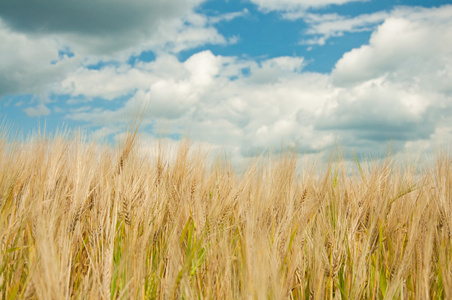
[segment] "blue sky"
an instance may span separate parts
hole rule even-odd
[[[190,0],[120,1],[83,0],[77,1],[42,0],[30,2],[0,0],[0,117],[26,136],[44,125],[50,133],[65,125],[68,129],[82,128],[93,138],[107,137],[111,140],[119,139],[125,122],[143,103],[149,107],[143,134],[143,143],[152,147],[163,125],[173,140],[185,135],[209,148],[227,149],[238,157],[245,157],[284,144],[298,147],[302,153],[327,152],[338,140],[346,151],[374,155],[385,153],[389,142],[397,152],[428,151],[451,141],[452,134],[452,1],[322,0]]]

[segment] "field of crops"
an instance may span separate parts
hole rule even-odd
[[[219,158],[212,163],[207,156],[185,141],[180,141],[176,156],[170,157],[163,143],[154,157],[137,151],[140,141],[133,129],[119,148],[84,141],[80,136],[40,137],[21,143],[5,136],[0,140],[0,299],[278,299],[452,299],[452,159],[448,153],[437,155],[437,163],[419,172],[413,165],[401,163],[389,157],[379,163],[365,165],[356,161],[351,169],[334,154],[326,166],[303,163],[298,170],[296,155],[289,153],[257,159],[239,173],[224,159]]]

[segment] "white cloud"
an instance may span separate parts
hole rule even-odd
[[[406,17],[399,17],[401,11],[395,11],[396,17],[387,18],[383,24],[372,34],[369,44],[353,50],[345,54],[337,63],[332,75],[335,82],[342,85],[348,85],[379,77],[386,76],[388,80],[393,80],[398,82],[415,83],[423,86],[442,90],[446,89],[451,75],[452,41],[452,5],[444,8],[450,15],[445,15],[443,10],[436,9],[430,10],[425,9],[423,15],[417,10],[410,15],[405,11]]]
[[[353,141],[371,141],[375,143],[390,139],[394,140],[399,149],[405,144],[415,141],[434,141],[437,130],[452,120],[448,116],[452,108],[452,90],[449,83],[452,79],[452,6],[446,6],[441,9],[401,8],[394,10],[388,18],[373,33],[368,45],[364,45],[345,54],[337,63],[331,75],[333,85],[343,87],[342,92],[337,98],[338,105],[318,123],[317,127],[347,135]]]
[[[217,16],[209,17],[208,20],[210,21],[208,22],[213,24],[225,21],[228,22],[236,18],[243,17],[249,15],[249,11],[246,8],[241,11],[227,13]]]
[[[305,60],[301,57],[291,57],[285,56],[283,57],[278,57],[265,60],[260,63],[260,65],[254,64],[250,66],[251,75],[248,82],[257,83],[266,83],[283,80],[288,76],[290,77],[293,76],[293,73],[299,73],[305,65]]]
[[[51,112],[50,109],[45,106],[45,104],[41,103],[34,107],[29,107],[25,109],[24,110],[26,114],[30,117],[48,116]]]
[[[100,70],[80,68],[76,71],[70,74],[63,80],[55,90],[55,91],[62,94],[68,94],[74,97],[82,95],[86,97],[101,97],[104,99],[109,100],[132,93],[137,89],[147,88],[149,84],[156,77],[151,74],[144,72],[139,69],[128,66],[121,66],[120,68],[112,67],[106,67]]]
[[[280,57],[259,61],[231,57],[215,56],[209,51],[197,53],[184,62],[180,62],[174,55],[159,56],[155,62],[137,64],[137,79],[124,80],[130,70],[119,66],[107,71],[112,75],[130,83],[121,87],[125,91],[138,90],[135,94],[122,108],[113,111],[98,108],[92,110],[68,114],[68,118],[90,122],[105,126],[123,119],[144,102],[149,105],[150,115],[154,121],[168,124],[174,134],[189,134],[191,138],[213,145],[227,145],[235,155],[244,156],[262,151],[269,147],[279,149],[283,142],[289,146],[299,146],[302,152],[316,152],[329,147],[339,139],[348,151],[352,149],[359,153],[385,153],[387,149],[386,140],[392,140],[395,150],[411,149],[417,145],[433,142],[450,134],[452,107],[452,90],[449,83],[452,78],[452,42],[450,16],[439,9],[398,9],[376,28],[368,44],[347,53],[338,62],[332,74],[311,73],[303,71],[305,60],[300,57]],[[144,79],[142,84],[135,84],[141,75]],[[125,94],[119,84],[117,94]]]
[[[305,60],[295,57],[282,57],[265,60],[260,63],[231,57],[214,56],[209,50],[192,55],[186,62],[180,62],[170,56],[159,58],[154,62],[140,65],[142,69],[157,75],[147,89],[141,89],[126,104],[123,108],[117,111],[94,110],[90,112],[78,112],[69,114],[68,118],[104,124],[128,115],[145,101],[152,117],[169,123],[174,129],[181,128],[181,133],[188,132],[191,137],[211,144],[226,145],[240,149],[245,154],[249,151],[262,151],[267,146],[279,148],[281,137],[286,137],[288,141],[297,140],[307,137],[316,141],[316,148],[324,147],[327,134],[313,134],[306,119],[300,124],[297,113],[300,107],[311,114],[319,113],[331,93],[327,75],[300,73]],[[248,68],[250,73],[246,76],[242,72],[242,68]],[[306,143],[302,144],[310,151],[314,149]],[[263,74],[274,74],[271,76],[263,76]]]
[[[213,79],[219,72],[219,64],[221,63],[220,58],[216,57],[209,51],[204,51],[191,56],[188,60],[184,62],[184,66],[189,72],[191,76],[191,79],[195,85],[201,87],[206,86],[212,83]]]
[[[397,6],[391,11],[380,11],[369,14],[363,14],[352,17],[335,14],[309,13],[305,11],[292,11],[283,13],[283,17],[290,20],[302,19],[308,24],[309,28],[304,33],[305,38],[301,39],[300,44],[313,45],[324,45],[329,38],[342,36],[347,33],[361,32],[366,31],[374,31],[379,25],[391,18],[401,19],[419,22],[426,22],[431,25],[436,24],[440,26],[447,26],[447,21],[452,13],[452,5],[445,5],[435,8],[410,7],[406,6]]]
[[[74,67],[76,60],[75,58],[60,57],[58,52],[60,45],[53,39],[49,37],[31,37],[21,33],[12,32],[4,23],[0,18],[0,97],[8,94],[21,93],[39,93],[43,92],[45,86],[63,78],[66,72]]]
[[[220,62],[210,51],[205,51],[194,55],[185,62],[181,63],[173,56],[167,55],[159,57],[155,61],[148,63],[139,63],[133,68],[127,65],[113,66],[106,67],[100,70],[92,70],[80,68],[77,72],[70,74],[56,89],[59,93],[68,94],[74,97],[82,95],[89,97],[100,97],[107,100],[111,100],[115,98],[133,93],[137,90],[149,90],[146,95],[139,93],[140,98],[149,98],[153,99],[153,103],[171,103],[183,98],[186,103],[191,103],[202,90],[211,84],[213,77],[217,75]]]
[[[341,5],[350,2],[362,2],[367,0],[251,0],[251,2],[257,5],[261,10],[266,11],[275,11],[292,12],[296,12],[303,11],[309,8],[315,8],[324,7],[330,5]]]
[[[342,36],[346,33],[369,31],[372,31],[388,17],[390,13],[384,12],[378,12],[371,14],[363,14],[350,18],[335,14],[316,14],[303,12],[298,14],[292,13],[288,13],[283,16],[292,20],[302,18],[310,27],[306,30],[304,34],[311,37],[300,40],[300,44],[313,45],[324,45],[329,38]]]
[[[346,53],[337,63],[331,74],[308,73],[304,71],[305,61],[302,57],[278,57],[258,61],[233,57],[216,56],[209,51],[197,52],[184,62],[179,61],[176,54],[180,51],[207,43],[224,44],[231,41],[219,34],[212,24],[242,16],[248,12],[242,12],[211,18],[190,11],[197,2],[186,2],[185,10],[153,24],[154,33],[128,37],[119,32],[117,39],[101,39],[79,30],[74,33],[50,33],[38,36],[19,33],[4,25],[0,25],[0,38],[8,43],[0,43],[0,67],[0,92],[12,93],[25,90],[33,92],[49,88],[57,94],[68,94],[75,105],[81,99],[98,97],[108,100],[131,95],[120,109],[101,108],[98,102],[71,110],[66,114],[67,118],[86,122],[99,128],[92,135],[96,137],[118,133],[119,124],[145,103],[149,109],[149,118],[168,125],[173,134],[186,134],[210,147],[225,145],[234,155],[243,156],[263,151],[268,147],[279,149],[282,142],[289,146],[299,146],[302,152],[315,152],[330,147],[339,137],[344,146],[362,153],[386,151],[384,141],[389,138],[394,141],[396,149],[428,148],[431,143],[451,136],[452,94],[452,6],[429,9],[398,8],[390,12],[382,12],[350,18],[337,15],[306,14],[303,9],[334,2],[256,1],[262,9],[276,9],[293,18],[302,14],[311,27],[308,33],[313,39],[307,43],[324,43],[331,37],[346,33],[366,30],[373,31],[369,44]],[[117,64],[103,67],[99,70],[88,70],[85,65],[99,60],[96,51],[105,48],[119,52]],[[138,53],[143,49],[154,49],[158,54],[156,60],[148,63],[139,61],[132,67],[123,62],[132,53]],[[77,45],[74,58],[59,57],[58,51],[65,39]],[[23,110],[30,116],[46,116],[51,112],[44,102]],[[74,70],[74,64],[80,62],[81,52],[86,60]],[[135,33],[136,28],[131,26],[128,32]],[[125,47],[113,45],[124,42]],[[149,138],[151,144],[156,142]]]
[[[160,54],[165,53],[177,53],[187,49],[193,48],[207,44],[220,44],[224,45],[232,42],[231,41],[222,36],[213,26],[208,17],[196,13],[190,12],[181,18],[172,20],[159,24],[153,36],[143,47],[145,47],[153,50]]]
[[[161,22],[154,33],[152,37],[144,46],[160,54],[171,53],[177,53],[189,49],[194,48],[208,44],[217,45],[235,44],[238,40],[237,36],[224,37],[218,32],[214,25],[221,22],[228,22],[236,18],[243,17],[249,14],[249,10],[245,9],[242,11],[227,13],[216,16],[208,16],[190,11],[180,18],[175,18],[166,22]]]
[[[213,27],[214,23],[225,21],[244,15],[246,11],[218,16],[212,19],[194,12],[194,8],[202,2],[201,0],[152,1],[134,0],[126,2],[120,1],[78,1],[73,3],[49,0],[44,0],[39,3],[0,2],[0,89],[0,95],[20,93],[42,93],[49,89],[54,82],[63,81],[56,92],[93,97],[101,95],[107,100],[132,93],[137,89],[145,89],[153,79],[138,69],[118,70],[106,67],[99,71],[85,69],[86,65],[95,64],[101,61],[114,61],[122,63],[128,60],[131,55],[139,55],[142,51],[151,50],[161,56],[208,44],[225,44],[237,42],[237,37],[224,37]],[[72,53],[71,57],[62,54],[61,49]]]

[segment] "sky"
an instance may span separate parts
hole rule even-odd
[[[167,138],[176,141],[185,136],[210,149],[224,149],[236,157],[247,158],[265,151],[290,147],[304,154],[328,152],[338,142],[345,152],[367,155],[384,155],[390,148],[396,152],[430,151],[452,142],[452,0],[142,0],[86,0],[70,1],[52,0],[16,1],[0,0],[0,119],[25,136],[45,127],[49,133],[63,128],[84,130],[92,139],[120,140],[125,124],[140,107],[148,107],[141,133],[143,142],[150,147],[155,144],[163,128]]]

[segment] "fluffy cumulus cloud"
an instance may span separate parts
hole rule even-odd
[[[174,53],[207,44],[225,44],[234,42],[236,37],[224,37],[215,29],[214,24],[245,15],[246,11],[210,18],[193,11],[203,0],[149,1],[140,0],[124,1],[117,0],[107,1],[97,0],[69,2],[65,1],[44,0],[27,2],[15,1],[0,1],[0,79],[0,96],[18,93],[43,93],[52,89],[53,83],[63,81],[63,85],[59,91],[73,94],[78,92],[89,97],[102,93],[104,98],[109,99],[122,95],[129,89],[142,87],[142,81],[147,79],[147,75],[137,70],[130,70],[126,73],[112,69],[99,72],[85,69],[86,66],[104,61],[114,60],[124,62],[134,55],[138,55],[143,51],[151,50],[159,54]],[[84,90],[77,89],[83,84]],[[109,71],[118,73],[109,75]]]
[[[75,60],[64,55],[58,50],[62,49],[55,40],[47,37],[31,37],[22,33],[12,31],[0,18],[0,97],[8,94],[21,93],[40,93],[45,85],[63,78],[67,71],[71,69],[75,64]]]
[[[155,61],[137,65],[134,76],[128,67],[119,66],[91,72],[100,78],[111,76],[124,84],[114,84],[117,89],[114,95],[133,91],[134,95],[118,110],[97,109],[67,114],[68,118],[89,121],[96,120],[96,126],[108,127],[110,123],[130,114],[144,103],[149,107],[150,119],[166,124],[173,134],[188,134],[192,138],[210,145],[225,145],[235,154],[243,156],[252,155],[270,148],[279,149],[281,145],[297,147],[303,152],[317,152],[327,149],[339,140],[346,149],[360,153],[385,153],[387,149],[384,141],[391,140],[394,150],[411,149],[427,149],[433,142],[452,138],[452,113],[452,91],[450,87],[452,72],[452,21],[447,7],[440,9],[429,9],[395,10],[376,27],[368,44],[344,54],[330,74],[311,73],[303,70],[306,61],[300,57],[280,57],[257,61],[248,59],[215,55],[209,51],[197,52],[183,63],[171,54],[159,56]],[[73,81],[76,88],[68,93],[89,94],[91,81],[83,82],[86,75],[74,74]]]
[[[279,57],[258,62],[232,57],[215,56],[209,50],[195,54],[183,63],[171,56],[162,57],[153,62],[142,64],[141,69],[157,75],[150,79],[148,88],[139,88],[134,96],[120,110],[96,110],[70,113],[67,117],[72,119],[89,121],[100,120],[96,125],[107,124],[112,120],[118,120],[138,109],[144,101],[152,119],[166,122],[178,135],[187,133],[193,138],[214,145],[225,145],[245,156],[264,151],[267,147],[280,148],[282,139],[292,146],[298,145],[302,147],[302,151],[314,151],[321,150],[335,141],[331,134],[315,132],[311,122],[313,116],[321,113],[334,88],[329,83],[329,75],[302,73],[304,62],[302,58],[294,57]],[[302,116],[301,109],[306,117]]]
[[[360,151],[365,152],[371,152],[371,148],[384,146],[386,141],[391,140],[398,151],[408,140],[429,139],[437,124],[435,118],[438,112],[434,112],[422,102],[427,100],[416,92],[405,89],[399,85],[381,80],[372,80],[348,89],[341,89],[334,101],[335,105],[331,105],[331,109],[327,110],[315,122],[315,128],[322,131],[331,132],[338,136],[342,137],[342,142],[357,148],[361,148],[363,143],[368,145]]]
[[[448,6],[441,9],[429,9],[398,10],[384,21],[372,35],[368,45],[364,45],[345,54],[337,63],[331,75],[334,86],[342,87],[347,92],[339,98],[337,108],[331,113],[331,118],[322,121],[319,127],[334,128],[354,133],[354,137],[374,141],[379,141],[390,138],[402,142],[417,140],[429,140],[439,128],[448,127],[452,120],[448,117],[452,106],[452,91],[450,84],[452,77],[452,7]]]
[[[7,42],[0,45],[0,95],[27,91],[65,96],[73,109],[66,109],[65,118],[87,123],[95,128],[94,136],[109,135],[118,132],[119,122],[143,106],[149,111],[145,124],[151,124],[148,141],[155,144],[156,124],[165,125],[175,137],[186,134],[212,148],[223,145],[234,155],[246,157],[270,148],[277,149],[284,145],[313,153],[328,149],[338,140],[349,150],[365,153],[386,152],[384,140],[392,140],[396,150],[421,148],[426,150],[433,141],[452,138],[452,56],[452,5],[429,9],[415,8],[398,8],[392,11],[350,18],[341,16],[306,13],[306,9],[333,4],[342,4],[348,1],[289,1],[252,0],[263,10],[279,10],[292,19],[301,13],[310,26],[311,44],[323,44],[328,38],[350,32],[367,30],[373,32],[368,43],[344,54],[329,75],[303,70],[307,63],[303,57],[289,56],[260,59],[215,55],[209,50],[196,52],[183,62],[178,57],[178,52],[208,43],[223,44],[234,42],[234,38],[222,36],[215,28],[214,24],[246,15],[248,10],[211,18],[193,11],[199,0],[156,1],[87,1],[71,2],[46,0],[39,9],[33,1],[25,8],[23,2],[7,1],[0,2],[0,39]],[[50,115],[49,102],[36,101],[24,111],[29,116]],[[144,49],[152,49],[156,54],[155,60],[148,62],[138,61],[131,66],[125,60],[133,54],[137,55]],[[95,69],[87,68],[87,64],[96,63],[107,53],[115,53],[115,63]],[[76,103],[78,98],[91,103],[87,104]]]
[[[410,18],[397,16],[387,18],[381,26],[372,34],[369,44],[353,50],[347,53],[339,60],[333,73],[334,81],[342,85],[352,84],[383,76],[388,76],[388,80],[411,82],[415,79],[422,85],[436,85],[432,88],[447,88],[450,74],[452,51],[452,6],[447,8],[451,15],[444,17],[444,10],[424,11],[428,16],[415,13]]]
[[[130,94],[139,88],[145,88],[149,85],[149,81],[156,76],[136,68],[132,68],[126,64],[119,68],[115,67],[105,67],[100,70],[94,69],[79,68],[75,71],[70,73],[65,79],[61,81],[54,91],[61,94],[68,94],[74,97],[82,96],[90,98],[100,97],[106,100],[112,100],[116,98]]]

